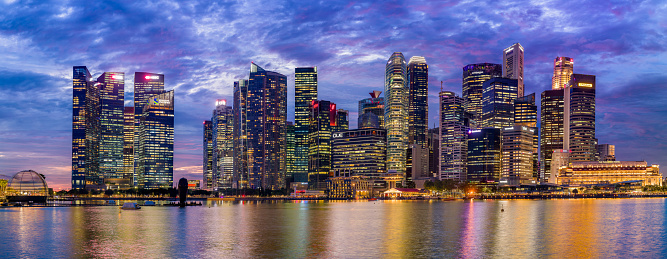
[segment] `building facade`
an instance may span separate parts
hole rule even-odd
[[[137,179],[139,187],[147,189],[168,188],[173,187],[173,155],[174,133],[174,89],[164,93],[152,96],[148,99],[143,107],[138,130],[139,134],[139,138],[137,167]]]
[[[501,175],[501,130],[496,128],[485,128],[481,129],[468,131],[468,145],[467,168],[467,181],[471,183],[483,185],[494,185],[498,183]]]
[[[134,107],[130,106],[126,106],[124,109],[124,127],[123,132],[124,136],[123,155],[124,175],[123,178],[129,180],[127,187],[132,187],[134,182],[134,127]]]
[[[134,136],[135,144],[134,148],[135,170],[134,181],[133,185],[138,187],[138,176],[139,168],[137,168],[139,155],[137,152],[139,151],[139,127],[141,117],[143,114],[143,109],[150,97],[164,93],[164,75],[155,73],[145,72],[135,72],[134,81],[134,91],[133,102],[135,109],[135,132]]]
[[[317,92],[318,80],[317,67],[301,67],[295,69],[295,121],[294,125],[295,129],[295,152],[296,157],[295,164],[295,170],[293,174],[294,181],[299,182],[307,182],[308,174],[308,150],[309,146],[308,142],[310,125],[309,123],[310,106],[313,100],[317,100]]]
[[[520,43],[516,43],[511,46],[503,50],[503,58],[502,77],[507,78],[513,79],[517,80],[518,96],[524,96],[524,50]]]
[[[514,102],[518,96],[517,93],[517,86],[518,82],[516,79],[500,78],[491,78],[483,83],[482,116],[481,127],[492,127],[501,129],[505,127],[512,127],[514,124]]]
[[[212,121],[206,120],[203,124],[203,147],[202,145],[203,154],[202,161],[203,165],[202,169],[203,173],[203,189],[209,190],[213,190],[214,185],[213,174],[213,155],[214,149],[213,134],[213,130]]]
[[[309,188],[314,189],[325,189],[326,180],[332,171],[331,152],[331,146],[332,134],[336,128],[337,112],[336,105],[330,101],[320,100],[316,100],[311,102],[309,119],[310,118],[309,142],[308,162],[308,176]]]
[[[408,145],[416,144],[425,148],[427,147],[426,138],[428,127],[428,66],[424,57],[416,56],[410,58],[407,68],[409,87],[409,91],[408,98],[409,102],[408,111]]]
[[[126,182],[127,179],[123,179],[124,168],[123,164],[124,126],[124,73],[120,72],[105,72],[96,80],[99,86],[100,100],[100,110],[99,114],[100,126],[99,159],[99,163],[100,175],[103,179],[104,188],[116,189],[129,187],[129,182]]]
[[[86,66],[73,66],[73,108],[72,131],[72,176],[71,183],[72,189],[85,189],[87,185],[100,185],[98,157],[99,153],[99,141],[100,127],[98,118],[99,116],[99,92],[98,85],[92,81],[92,76]]]
[[[554,61],[554,71],[552,79],[552,90],[557,90],[564,89],[569,82],[573,73],[573,59],[568,57],[556,57]]]
[[[375,118],[376,117],[378,122],[379,127],[384,128],[384,98],[380,97],[381,91],[374,91],[370,93],[371,98],[363,99],[359,101],[358,110],[358,128],[362,128],[361,124],[362,125],[370,124],[374,124]],[[371,113],[377,116],[375,116],[363,116],[367,113]],[[366,118],[366,121],[363,121],[363,118]]]
[[[213,190],[228,189],[235,187],[233,179],[234,171],[233,127],[234,123],[233,108],[227,105],[227,101],[223,99],[216,100],[216,107],[211,118],[212,126],[213,157],[212,170]]]
[[[501,184],[516,186],[524,184],[536,184],[536,179],[534,176],[534,153],[538,151],[535,149],[537,138],[535,138],[537,129],[524,126],[507,127],[502,129],[502,167]]]
[[[570,159],[571,162],[576,162],[595,161],[597,139],[595,137],[595,120],[596,88],[595,75],[572,74],[571,79],[568,85],[564,90],[564,124],[563,128],[564,136],[564,140],[563,149],[571,150]]]
[[[483,109],[482,101],[484,88],[483,83],[489,79],[502,76],[502,66],[498,64],[482,63],[477,64],[470,64],[464,67],[463,68],[463,77],[462,92],[464,103],[464,110],[473,115],[474,121],[481,122],[482,116],[482,107]]]
[[[388,162],[387,167],[389,171],[405,175],[406,163],[406,151],[408,147],[408,111],[409,107],[408,94],[409,88],[407,74],[407,65],[403,53],[396,52],[391,55],[386,65],[385,76],[385,113],[384,117],[385,127],[387,131],[387,158]]]
[[[233,150],[233,177],[232,181],[233,188],[248,188],[249,171],[248,162],[249,149],[248,151],[247,112],[248,86],[248,80],[240,80],[234,82],[233,92],[234,90],[233,115]]]
[[[615,153],[615,145],[607,144],[600,144],[596,145],[596,161],[614,161],[616,160]]]
[[[387,147],[386,138],[386,130],[377,128],[373,129],[370,128],[366,129],[358,129],[339,132],[334,132],[332,136],[332,170],[334,174],[349,173],[356,175],[377,178],[381,177],[387,173],[386,164]]]
[[[566,167],[561,167],[556,178],[556,183],[560,185],[585,185],[610,184],[631,181],[642,181],[642,186],[651,185],[662,185],[663,178],[659,171],[659,165],[653,165],[649,166],[645,161],[594,161],[590,162],[572,162]]]
[[[559,150],[563,149],[563,128],[564,106],[564,90],[560,90],[548,90],[543,92],[541,96],[541,105],[540,110],[541,114],[540,135],[540,163],[541,167],[540,180],[547,183],[551,177],[551,163],[554,150]]]
[[[463,98],[456,96],[454,92],[443,91],[439,93],[440,99],[439,151],[439,168],[437,178],[441,180],[446,179],[465,181],[466,177],[467,167],[466,168],[468,154],[467,149],[467,134],[471,127],[471,114],[464,112],[464,102]]]
[[[286,127],[286,182],[288,187],[290,183],[295,182],[294,178],[295,166],[296,157],[295,144],[296,140],[295,139],[295,126],[293,122],[288,121]]]

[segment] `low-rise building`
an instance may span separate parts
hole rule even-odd
[[[364,176],[353,176],[345,175],[343,176],[331,177],[326,180],[327,184],[327,198],[338,198],[357,199],[370,198],[372,193],[373,182],[368,177]]]
[[[592,162],[574,162],[565,167],[560,168],[556,177],[556,183],[560,185],[586,185],[609,184],[631,181],[642,180],[642,186],[651,185],[662,185],[662,176],[659,172],[659,165],[649,165],[644,161],[594,161]]]

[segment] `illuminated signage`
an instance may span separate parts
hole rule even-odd
[[[341,138],[343,137],[343,133],[333,133],[332,136],[332,138]]]
[[[159,79],[159,76],[155,75],[147,75],[146,74],[145,79],[150,80],[154,80]]]
[[[578,86],[581,87],[592,87],[594,86],[590,83],[578,83]]]
[[[163,99],[153,98],[152,103],[153,104],[155,105],[160,104],[170,104],[170,100],[166,99]]]
[[[112,77],[111,78],[114,80],[123,80],[123,75],[118,74],[114,74],[110,76]]]
[[[478,133],[482,131],[480,130],[469,130],[468,133],[470,134],[474,133]]]
[[[225,105],[226,105],[226,100],[224,99],[218,99],[216,102],[216,106]]]

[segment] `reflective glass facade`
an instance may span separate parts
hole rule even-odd
[[[496,128],[485,128],[481,129],[468,131],[468,136],[467,181],[473,183],[485,185],[486,184],[497,184],[501,175],[501,130]]]
[[[127,180],[128,187],[132,186],[134,182],[134,127],[134,107],[130,106],[128,107],[124,107],[124,139],[123,154],[124,174],[123,178]]]
[[[133,101],[135,109],[135,137],[134,135],[135,145],[134,149],[135,153],[135,168],[134,185],[138,186],[137,177],[138,168],[136,168],[138,164],[137,160],[138,158],[139,132],[138,132],[140,120],[143,113],[143,109],[150,97],[159,94],[164,93],[164,75],[160,74],[145,72],[135,72],[134,83],[134,99]]]
[[[387,167],[388,171],[402,174],[405,178],[406,160],[406,151],[408,147],[408,128],[409,88],[407,74],[407,63],[402,53],[394,52],[387,62],[385,72],[385,112],[384,116],[385,128],[387,131],[387,158],[388,162]]]
[[[213,151],[214,147],[213,140],[213,130],[212,121],[206,120],[203,124],[203,143],[202,147],[203,155],[203,189],[209,190],[213,190]]]
[[[295,142],[295,162],[293,176],[295,182],[306,182],[308,173],[308,138],[310,126],[309,122],[310,106],[312,101],[317,99],[317,86],[318,82],[317,67],[301,67],[295,69]]]
[[[424,57],[415,56],[410,58],[407,69],[408,70],[409,92],[409,102],[408,121],[409,135],[408,144],[410,145],[415,144],[423,147],[427,147],[426,136],[428,129],[428,66]]]
[[[173,186],[173,155],[174,133],[174,91],[172,90],[167,92],[149,97],[142,109],[138,131],[139,135],[139,139],[137,163],[137,179],[139,187],[147,189],[168,188]]]
[[[231,106],[227,106],[227,100],[216,100],[216,108],[213,112],[212,120],[213,165],[212,163],[213,169],[212,173],[214,190],[234,188],[234,183],[233,179],[234,171],[234,167],[233,163],[234,159],[233,138],[233,122],[234,124],[233,109]]]
[[[514,125],[514,100],[518,97],[517,93],[518,89],[517,85],[518,81],[516,79],[500,78],[492,78],[483,83],[484,90],[483,93],[482,106],[483,104],[481,127],[492,127],[497,128],[510,127]]]
[[[506,184],[516,186],[523,184],[533,184],[537,182],[534,176],[534,155],[537,138],[535,138],[537,129],[524,126],[514,126],[508,127],[502,129],[502,167],[501,184]]]
[[[376,98],[372,97],[360,100],[358,106],[358,129],[363,127],[359,125],[364,125],[368,123],[375,123],[373,122],[364,122],[363,120],[364,116],[363,115],[367,113],[373,113],[377,118],[378,124],[380,128],[384,128],[384,97],[378,97]],[[376,120],[372,116],[367,118],[370,120]],[[373,93],[370,94],[373,95]]]
[[[287,170],[286,175],[286,181],[289,185],[289,183],[294,182],[295,162],[296,158],[295,149],[295,126],[293,122],[287,122],[286,137],[286,144],[287,148],[286,155],[287,155],[286,160],[286,166]]]
[[[248,178],[249,174],[248,167],[248,155],[247,110],[248,84],[248,80],[241,80],[234,82],[233,122],[233,171],[233,177],[232,181],[233,188],[248,188]]]
[[[99,135],[100,127],[98,118],[99,116],[99,94],[98,85],[91,81],[92,77],[86,66],[73,66],[73,108],[72,131],[72,189],[85,189],[87,183],[95,185],[100,184],[98,175],[99,169],[98,161],[99,141]]]
[[[467,134],[470,128],[470,115],[464,111],[464,102],[463,98],[456,96],[454,92],[444,91],[440,93],[440,103],[439,148],[439,160],[440,162],[437,174],[437,178],[441,180],[446,179],[459,180],[463,181],[466,180],[467,168],[466,166],[468,153],[467,150]]]
[[[596,94],[596,84],[594,75],[573,74],[569,83],[565,90],[564,143],[564,149],[570,150],[570,162],[578,162],[595,161],[596,150],[595,146],[597,143],[595,136],[595,116]]]
[[[502,73],[502,66],[498,64],[482,63],[478,64],[470,64],[464,67],[463,68],[463,77],[462,92],[464,103],[464,110],[473,115],[473,119],[478,122],[481,122],[482,112],[482,100],[484,87],[483,84],[486,80],[496,77],[501,77]]]
[[[554,150],[559,150],[563,149],[563,129],[564,107],[564,93],[562,89],[560,90],[548,90],[543,92],[541,96],[541,103],[540,112],[541,116],[540,121],[540,159],[541,171],[540,180],[545,182],[549,180],[551,175],[551,163]]]
[[[123,166],[124,126],[124,73],[120,72],[104,72],[97,80],[99,86],[100,100],[100,134],[99,157],[99,167],[101,176],[104,180],[103,183],[109,188],[116,189],[122,187],[118,185],[126,186],[130,183],[123,184],[124,164]]]
[[[310,108],[309,150],[308,176],[309,188],[316,189],[323,189],[326,187],[324,182],[332,171],[331,158],[331,142],[332,134],[336,126],[337,112],[336,105],[332,102],[321,100],[316,100],[311,102]]]
[[[511,46],[503,50],[503,66],[502,77],[506,78],[515,79],[517,80],[518,96],[523,96],[524,92],[524,50],[520,43],[516,43]]]
[[[386,131],[378,128],[374,129],[357,129],[333,133],[332,148],[332,156],[333,172],[336,174],[350,173],[358,176],[379,177],[383,176],[386,172]]]

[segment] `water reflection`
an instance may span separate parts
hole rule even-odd
[[[448,202],[426,201],[288,202],[207,202],[205,206],[181,208],[171,207],[145,207],[138,211],[121,211],[116,207],[4,208],[0,208],[0,248],[4,252],[1,257],[150,257],[179,258],[196,256],[205,258],[234,257],[326,258],[335,257],[453,257],[474,258],[497,257],[662,257],[667,251],[667,240],[664,199],[582,199],[578,200],[458,201]]]

